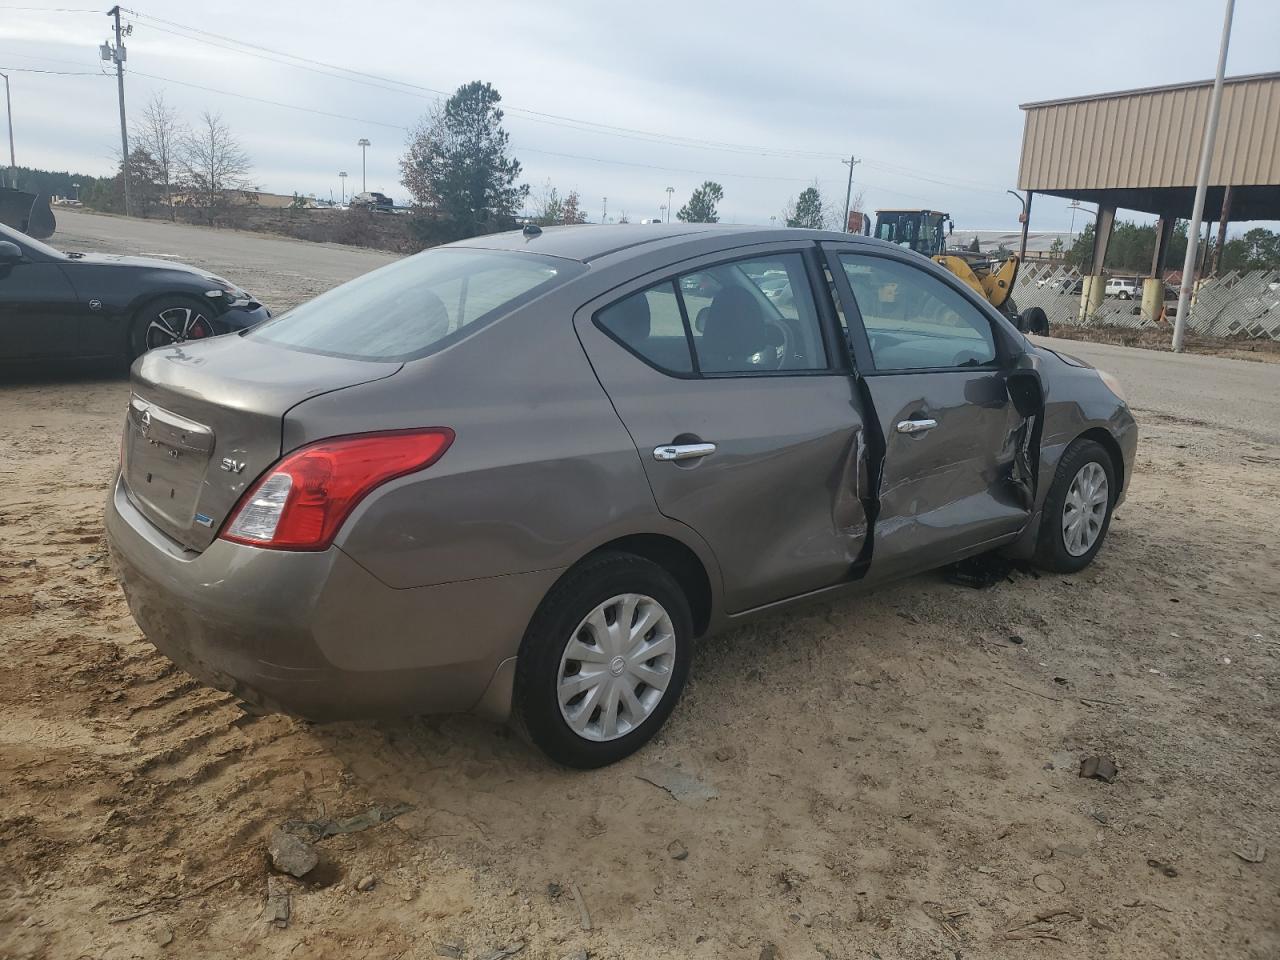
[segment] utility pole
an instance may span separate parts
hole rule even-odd
[[[14,146],[11,105],[9,83],[9,78],[7,74],[0,74],[3,78],[5,83],[6,99],[6,110],[8,126],[8,133],[10,152],[10,170],[9,179],[16,180],[16,163],[14,151]],[[16,182],[9,185],[16,187]]]
[[[674,191],[674,187],[668,186],[665,191],[668,197],[666,209],[666,222],[669,223],[671,215],[672,199]]]
[[[357,145],[361,147],[362,151],[362,192],[367,192],[366,161],[366,150],[371,144],[367,138],[361,138]]]
[[[123,65],[126,58],[126,51],[122,44],[122,31],[120,19],[121,9],[117,4],[106,14],[114,18],[115,45],[111,52],[117,72],[120,127],[122,151],[122,168],[124,184],[125,211],[126,215],[133,215],[133,208],[131,194],[131,182],[123,71]]]
[[[346,171],[340,171],[339,173],[340,181],[342,185],[341,194],[342,205],[346,206],[345,185],[345,180],[348,175]]]
[[[849,232],[849,217],[851,196],[853,168],[861,161],[852,156],[847,160],[842,160],[841,162],[848,165],[849,169],[846,197],[846,201],[844,209],[844,218],[841,232]]]
[[[1189,303],[1195,279],[1195,269],[1200,230],[1216,136],[1235,0],[1227,0],[1216,75],[1207,116],[1191,222],[1188,228],[1188,243],[1181,283],[1172,344],[1174,352],[1182,352]]]
[[[602,218],[601,223],[607,223],[607,196],[602,198]]]

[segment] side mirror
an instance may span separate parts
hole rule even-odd
[[[24,258],[22,250],[18,245],[10,241],[4,240],[0,240],[0,265],[8,265],[21,262]]]

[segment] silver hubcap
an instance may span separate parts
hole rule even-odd
[[[661,702],[670,680],[675,661],[676,641],[673,624],[666,610],[653,598],[637,594],[623,594],[609,599],[590,612],[569,637],[560,663],[557,693],[561,714],[571,729],[586,740],[609,741],[626,735],[645,721]]]
[[[1071,556],[1082,556],[1090,551],[1100,536],[1109,504],[1109,493],[1106,473],[1098,463],[1090,462],[1081,467],[1073,479],[1067,493],[1062,515],[1062,533],[1065,548]]]
[[[146,346],[150,349],[169,344],[184,342],[189,339],[198,339],[208,336],[210,331],[207,319],[200,312],[184,307],[173,307],[158,314],[148,326],[146,333]]]

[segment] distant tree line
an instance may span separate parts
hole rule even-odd
[[[1126,221],[1116,222],[1108,247],[1105,268],[1114,273],[1148,274],[1150,270],[1157,240],[1155,225],[1140,225]],[[1280,234],[1259,226],[1226,241],[1218,259],[1218,272],[1280,269]],[[1091,267],[1095,240],[1094,225],[1090,223],[1085,226],[1065,255],[1066,265],[1085,272]],[[1180,269],[1185,259],[1188,241],[1188,221],[1178,220],[1170,238],[1166,259],[1167,268]],[[1212,239],[1207,246],[1202,242],[1200,249],[1205,262],[1213,261],[1215,243]]]

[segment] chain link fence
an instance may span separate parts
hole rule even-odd
[[[1188,328],[1203,335],[1219,337],[1242,337],[1280,341],[1280,271],[1262,270],[1245,272],[1230,272],[1202,282],[1195,296],[1188,321]],[[1020,311],[1032,306],[1043,308],[1051,325],[1089,326],[1156,327],[1157,323],[1141,316],[1142,279],[1138,279],[1136,293],[1105,296],[1097,310],[1082,314],[1081,303],[1084,276],[1074,269],[1024,263],[1015,282],[1013,297]],[[1177,289],[1166,289],[1166,320],[1171,324],[1176,312]]]

